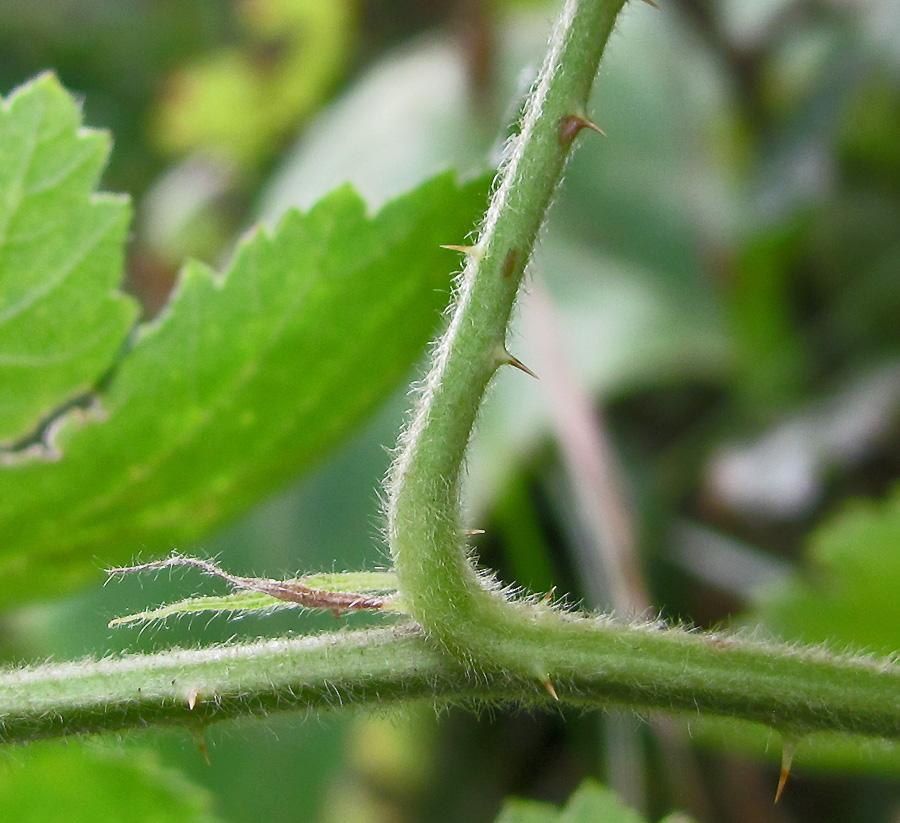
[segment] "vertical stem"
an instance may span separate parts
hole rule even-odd
[[[518,135],[512,142],[478,242],[470,251],[448,328],[438,345],[410,424],[401,438],[401,450],[388,481],[389,540],[405,604],[429,635],[454,651],[485,660],[494,644],[484,644],[485,632],[516,633],[523,616],[515,612],[519,609],[484,585],[469,560],[460,513],[460,486],[466,448],[486,387],[499,366],[511,361],[506,349],[507,326],[522,276],[575,136],[589,124],[584,113],[600,57],[624,0],[568,0],[554,31],[546,60],[529,98]],[[543,676],[540,663],[511,659],[495,662]]]

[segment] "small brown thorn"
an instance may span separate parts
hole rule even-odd
[[[485,534],[485,530],[481,529],[473,529],[466,532],[467,536],[473,536]]]
[[[646,3],[656,9],[661,11],[661,9],[659,5],[653,0],[642,0]]]
[[[556,586],[554,585],[548,592],[543,595],[542,601],[546,604],[550,604],[555,594]]]
[[[514,356],[507,352],[505,362],[509,365],[513,366],[534,378],[539,379],[535,373]]]
[[[783,742],[781,768],[778,785],[776,791],[774,801],[777,804],[785,788],[790,772],[793,759],[796,749],[796,742],[787,738]]]
[[[547,691],[555,701],[559,701],[558,695],[552,682],[548,677],[541,682]]]
[[[601,128],[591,121],[579,115],[569,115],[560,119],[558,135],[560,145],[566,146],[571,143],[578,134],[585,128],[595,131],[603,136],[607,135]]]

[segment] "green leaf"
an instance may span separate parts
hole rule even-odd
[[[590,780],[586,780],[572,795],[564,808],[559,810],[545,803],[515,799],[507,800],[495,823],[646,823],[643,817],[620,801],[614,792]],[[685,823],[691,823],[687,817],[679,817]]]
[[[900,651],[900,626],[897,596],[900,585],[900,488],[898,486],[884,501],[858,501],[818,530],[809,544],[808,567],[788,582],[761,593],[753,617],[783,637],[808,642],[828,642],[830,646],[868,651],[882,655]]]
[[[241,243],[223,277],[197,263],[187,264],[168,308],[156,321],[142,327],[99,400],[100,414],[75,409],[51,428],[47,442],[5,456],[0,476],[0,605],[69,590],[96,575],[98,566],[124,561],[137,550],[152,551],[189,543],[244,510],[313,463],[342,439],[387,396],[420,354],[446,302],[455,258],[438,245],[464,237],[483,208],[487,184],[478,182],[461,187],[446,173],[392,202],[371,218],[359,196],[349,186],[331,193],[306,214],[288,213],[272,233],[260,229]],[[57,301],[43,325],[66,323],[82,297]],[[35,267],[30,276],[41,282],[47,275]],[[47,204],[62,211],[66,203]]]
[[[178,772],[162,768],[155,757],[149,752],[119,745],[113,750],[73,741],[33,744],[13,758],[6,757],[0,765],[0,819],[22,823],[44,823],[55,820],[71,823],[94,823],[105,819],[119,823],[215,823],[209,795]]]
[[[75,395],[89,391],[109,367],[136,315],[135,302],[116,291],[123,272],[123,247],[129,214],[126,198],[92,193],[109,152],[109,137],[101,132],[81,129],[79,108],[49,73],[16,90],[0,108],[0,446],[28,436],[52,410]]]

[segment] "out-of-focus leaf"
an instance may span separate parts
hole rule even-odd
[[[76,741],[33,744],[0,763],[0,819],[20,823],[46,823],[51,820],[69,823],[95,823],[99,821],[115,821],[119,823],[215,823],[208,793],[174,770],[163,768],[151,753],[132,748],[103,749]]]
[[[609,821],[609,823],[643,823],[643,817],[621,802],[611,790],[587,780],[576,790],[559,816],[559,823],[592,823],[599,820]]]
[[[367,217],[363,201],[348,187],[330,194],[307,214],[289,213],[273,233],[257,232],[241,245],[222,278],[198,263],[187,266],[167,311],[142,329],[102,399],[104,423],[69,414],[53,432],[53,448],[63,456],[54,463],[33,452],[22,453],[0,472],[0,579],[0,603],[16,602],[69,589],[89,579],[100,564],[114,565],[134,552],[186,544],[256,502],[321,456],[384,399],[420,353],[447,298],[452,262],[438,244],[466,234],[483,207],[486,187],[482,182],[460,187],[446,174],[386,206],[374,217]]]
[[[251,42],[246,47],[225,49],[185,69],[175,76],[152,121],[155,139],[165,150],[181,152],[200,149],[221,156],[239,166],[255,166],[283,138],[284,132],[322,100],[344,64],[355,27],[354,3],[346,0],[323,3],[318,0],[257,0],[239,5],[243,23]]]
[[[277,169],[261,202],[261,214],[270,221],[292,207],[306,208],[344,180],[352,183],[369,203],[378,204],[417,184],[444,168],[456,168],[464,173],[484,171],[490,164],[489,154],[505,124],[484,108],[479,108],[470,86],[466,54],[457,39],[433,37],[409,44],[380,60],[327,109],[304,131],[283,164]],[[497,82],[490,92],[506,118],[513,119],[516,100],[527,92],[529,78],[522,75],[522,67],[540,60],[549,30],[545,14],[534,17],[511,19],[497,32],[494,78]]]
[[[892,654],[900,650],[900,556],[900,491],[898,487],[884,501],[858,501],[817,530],[809,545],[808,566],[787,583],[760,593],[760,602],[751,615],[783,638],[811,643],[827,642],[833,647],[863,650],[880,655]]]
[[[496,823],[559,823],[560,817],[559,811],[549,804],[525,800],[514,799],[506,801]]]
[[[583,783],[572,795],[563,809],[556,809],[550,804],[515,799],[507,801],[495,823],[646,823],[645,819],[631,808],[623,804],[612,791],[589,780]],[[688,823],[688,818],[680,818]]]
[[[105,133],[81,129],[79,108],[49,73],[15,91],[0,107],[0,445],[28,435],[55,407],[95,385],[118,351],[137,311],[134,302],[116,290],[123,271],[123,247],[129,212],[126,198],[93,193],[109,151],[109,138]]]

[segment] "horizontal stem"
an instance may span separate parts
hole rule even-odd
[[[503,703],[554,706],[554,700],[534,678],[489,668],[475,674],[427,641],[418,628],[403,626],[234,645],[11,670],[0,673],[0,739],[7,742],[160,725],[199,727],[221,720],[288,710],[327,710],[429,699],[441,704]],[[761,722],[793,736],[816,731],[835,731],[900,739],[900,667],[863,658],[841,658],[817,651],[649,626],[624,626],[601,618],[557,622],[544,628],[555,635],[548,661],[557,675],[555,686],[561,703],[593,708],[622,703],[636,709],[710,714]]]

